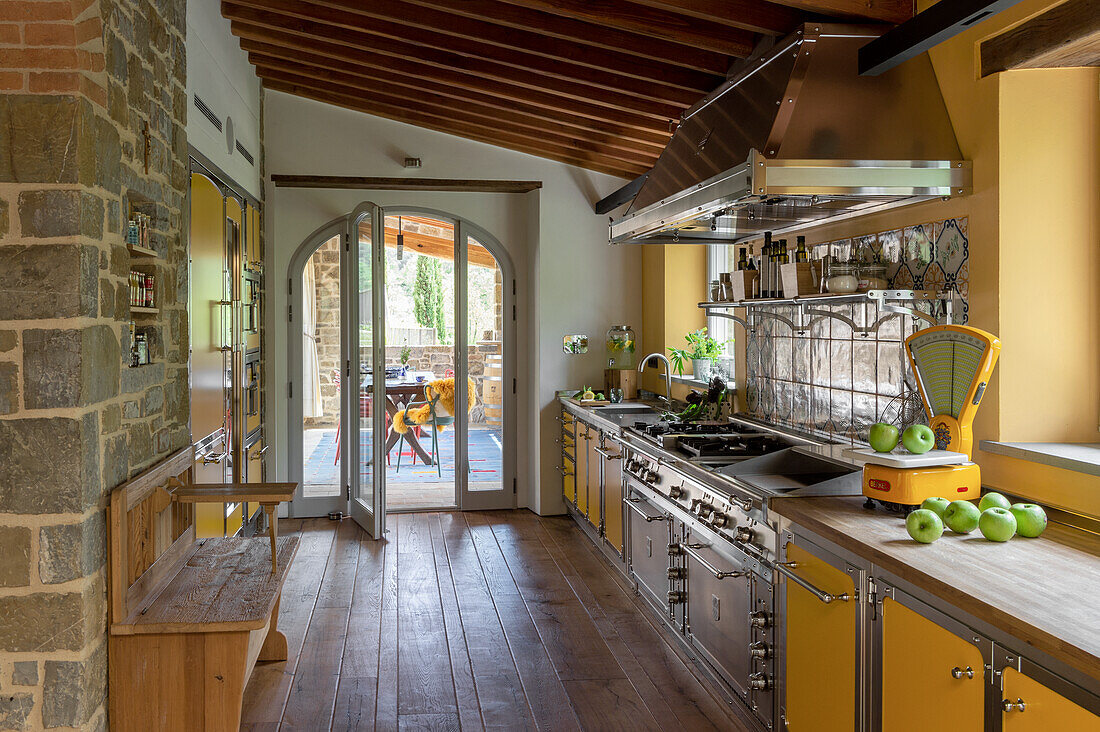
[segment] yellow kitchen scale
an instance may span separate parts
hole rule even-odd
[[[972,461],[973,443],[972,423],[1000,353],[1000,341],[993,335],[973,327],[954,325],[940,325],[918,331],[906,339],[905,350],[916,377],[920,393],[935,439],[935,449],[920,455],[896,452],[878,453],[867,447],[850,451],[854,456],[864,460],[862,487],[870,508],[876,500],[891,510],[908,511],[930,497],[939,496],[952,500],[975,499],[980,496],[981,479],[979,466]]]

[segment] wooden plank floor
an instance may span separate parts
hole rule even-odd
[[[318,519],[280,522],[280,529],[301,536],[301,545],[283,591],[279,627],[288,637],[289,661],[258,665],[244,696],[243,730],[749,730],[671,645],[624,582],[568,517],[539,517],[526,510],[511,511],[395,514],[389,517],[388,541],[374,541],[349,520],[339,523]]]

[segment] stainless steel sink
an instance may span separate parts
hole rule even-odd
[[[651,414],[656,411],[648,405],[642,404],[616,404],[604,406],[593,407],[593,411],[606,415],[612,415],[647,414]]]

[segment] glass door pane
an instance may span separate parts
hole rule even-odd
[[[515,496],[505,463],[505,431],[509,426],[506,414],[513,395],[510,365],[506,363],[506,339],[511,335],[506,326],[505,313],[511,318],[510,281],[507,288],[504,270],[489,249],[473,236],[464,234],[463,302],[460,311],[464,321],[463,375],[467,376],[470,408],[466,416],[464,449],[459,450],[467,465],[460,506],[464,509],[508,508],[515,506]]]

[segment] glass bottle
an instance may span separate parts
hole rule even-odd
[[[737,271],[742,271],[748,269],[748,265],[747,261],[746,250],[744,247],[741,247],[739,257],[736,266]]]
[[[635,350],[636,342],[634,330],[628,325],[614,325],[607,331],[606,347],[608,368],[622,370],[635,369]]]
[[[809,261],[806,245],[805,236],[798,236],[796,240],[796,246],[795,261],[798,263],[804,263]]]

